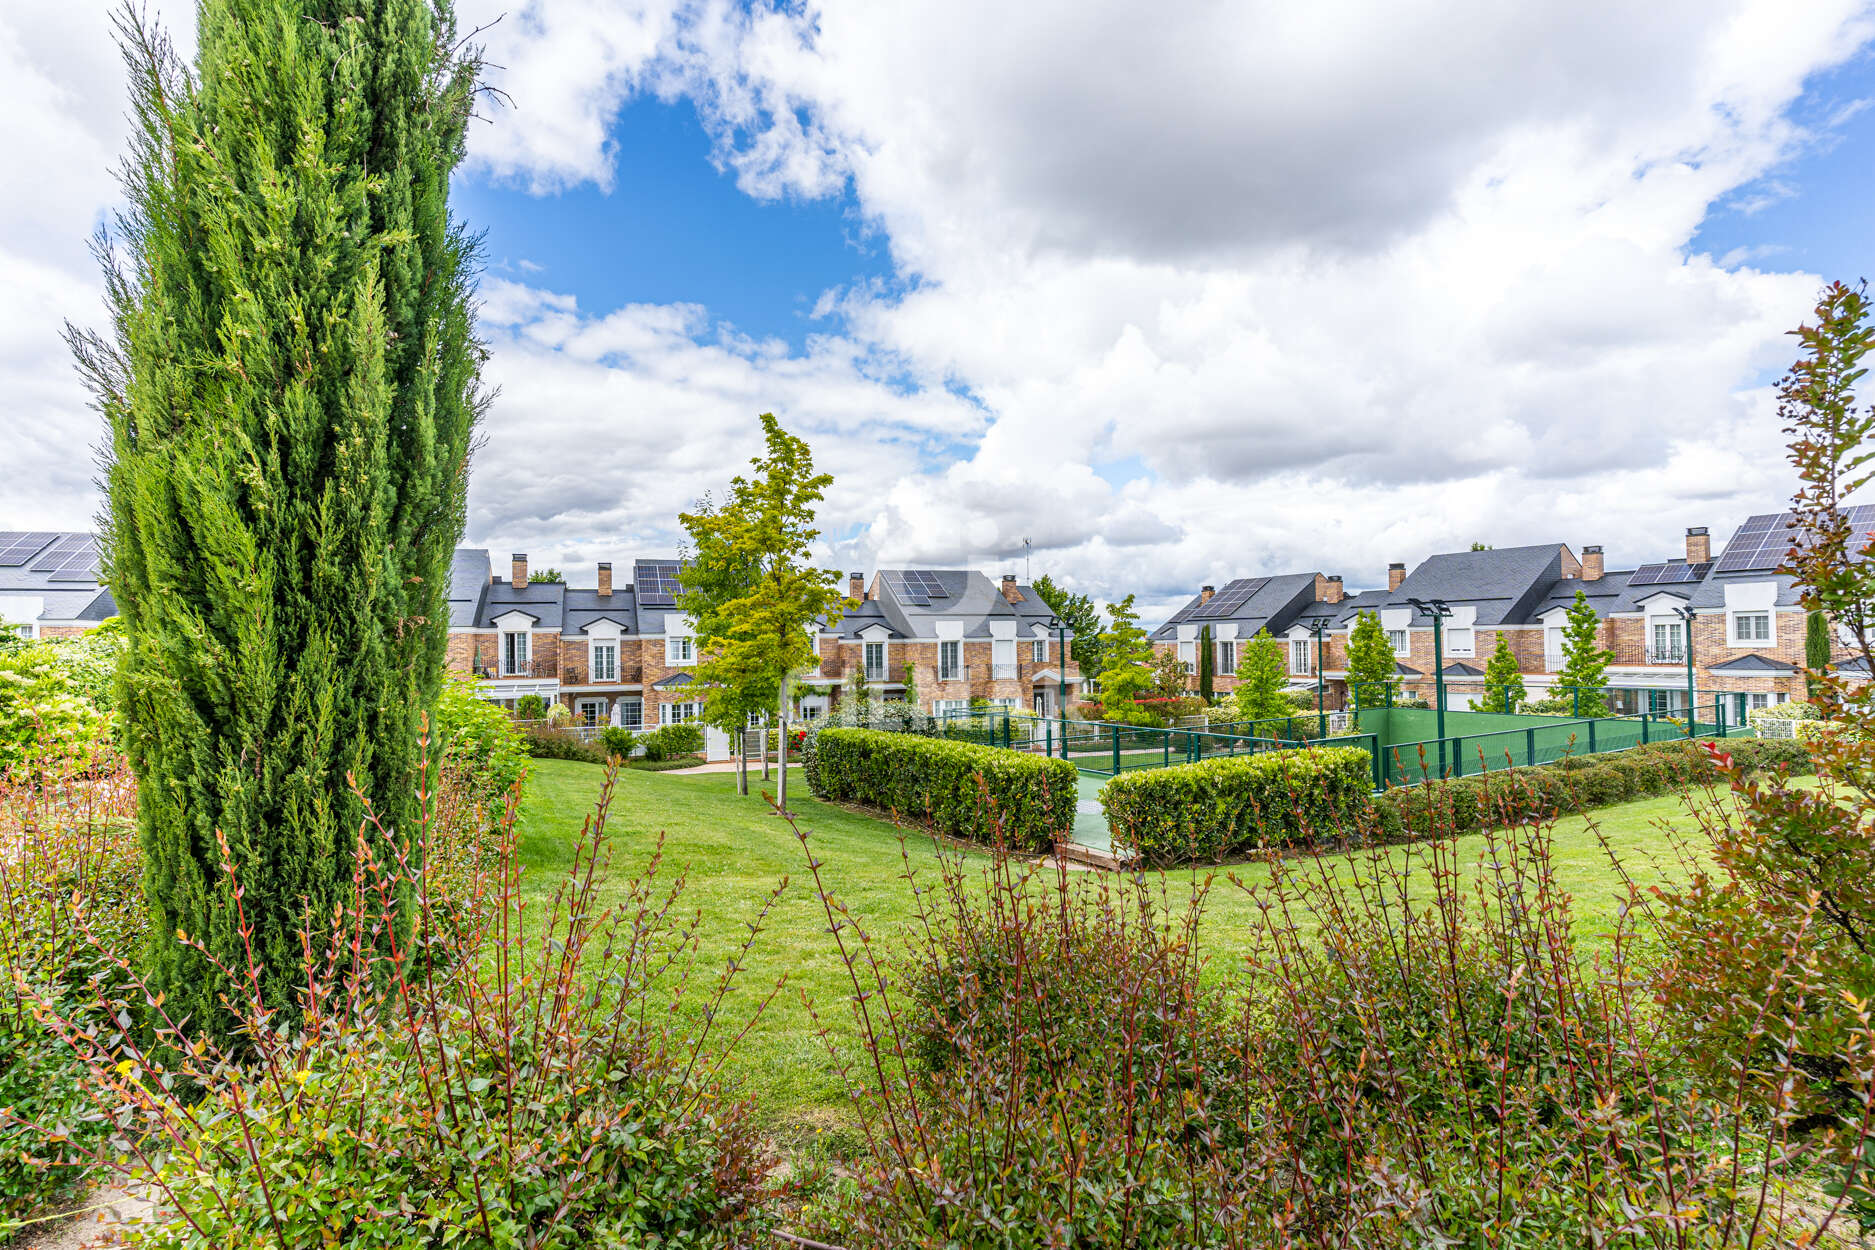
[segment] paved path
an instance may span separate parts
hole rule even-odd
[[[1106,853],[1112,850],[1110,832],[1098,795],[1099,790],[1108,778],[1079,773],[1077,784],[1078,799],[1073,834],[1077,844]]]

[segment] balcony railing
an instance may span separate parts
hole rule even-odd
[[[1685,646],[1677,643],[1664,646],[1650,646],[1645,649],[1645,663],[1652,665],[1669,665],[1684,664],[1687,658]]]
[[[992,680],[1013,680],[1017,678],[1018,672],[1018,665],[1014,663],[992,663],[990,676]]]
[[[1556,672],[1561,670],[1567,661],[1563,652],[1558,649],[1546,649],[1544,657],[1545,670],[1549,672]]]

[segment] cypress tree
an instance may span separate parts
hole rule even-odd
[[[1564,663],[1556,678],[1556,697],[1573,699],[1573,710],[1582,717],[1598,717],[1608,715],[1608,706],[1604,692],[1607,665],[1614,653],[1601,647],[1599,641],[1599,619],[1584,593],[1578,590],[1566,614],[1562,640]]]
[[[1197,642],[1197,675],[1199,695],[1208,707],[1214,700],[1214,643],[1210,625],[1205,625],[1200,630]]]
[[[1829,622],[1825,612],[1812,608],[1806,615],[1805,666],[1810,675],[1805,682],[1810,699],[1815,699],[1818,694],[1818,678],[1829,669],[1832,647]]]
[[[225,1029],[214,965],[176,937],[180,930],[237,970],[243,959],[215,837],[227,838],[269,1001],[291,1009],[301,920],[328,918],[348,891],[363,812],[350,777],[400,840],[414,831],[418,720],[437,695],[446,645],[448,569],[462,526],[471,435],[483,405],[470,303],[477,248],[447,211],[448,176],[459,161],[479,65],[459,50],[448,0],[201,0],[193,67],[132,14],[118,21],[136,126],[121,178],[128,208],[98,244],[114,322],[108,336],[68,327],[68,338],[107,423],[105,568],[127,635],[118,681],[124,745],[138,777],[145,894],[154,925],[147,974],[200,1029]]]

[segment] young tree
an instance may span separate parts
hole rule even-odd
[[[1599,641],[1599,621],[1584,592],[1578,590],[1566,614],[1562,640],[1564,662],[1555,680],[1559,697],[1572,699],[1575,713],[1584,717],[1598,717],[1608,715],[1608,707],[1603,689],[1606,682],[1606,666],[1613,658],[1613,652],[1601,647]]]
[[[448,0],[375,5],[371,20],[320,20],[297,0],[201,0],[193,67],[134,15],[118,21],[136,125],[121,181],[127,208],[97,244],[113,319],[108,335],[67,327],[68,342],[106,420],[104,566],[127,633],[119,674],[122,741],[137,776],[152,936],[146,971],[171,1015],[209,1033],[227,1028],[222,967],[246,966],[216,837],[226,838],[268,1003],[292,1013],[301,922],[324,924],[350,895],[365,792],[392,839],[414,840],[418,726],[438,695],[447,638],[447,578],[463,521],[471,436],[484,402],[472,314],[476,245],[448,212],[449,176],[461,158],[479,63],[459,50]]]
[[[1201,628],[1197,642],[1198,652],[1197,666],[1198,690],[1199,695],[1208,707],[1214,700],[1214,656],[1215,648],[1211,627],[1207,624]]]
[[[1284,645],[1265,630],[1259,630],[1239,658],[1237,673],[1238,682],[1234,692],[1235,714],[1238,720],[1251,721],[1288,717],[1293,710],[1285,692],[1288,678]]]
[[[1152,718],[1137,702],[1138,696],[1152,687],[1154,679],[1152,668],[1153,652],[1147,633],[1139,625],[1132,594],[1120,602],[1107,604],[1110,626],[1100,637],[1103,667],[1099,675],[1102,715],[1105,719],[1122,723],[1143,724]]]
[[[1101,615],[1089,597],[1083,594],[1070,594],[1045,574],[1033,581],[1032,587],[1038,595],[1065,624],[1070,635],[1070,658],[1079,664],[1083,677],[1097,677],[1103,667]]]
[[[1388,690],[1396,675],[1396,660],[1393,648],[1387,637],[1377,614],[1371,611],[1361,611],[1349,635],[1347,680],[1357,708],[1384,707],[1388,701]]]
[[[1505,633],[1499,632],[1496,647],[1487,663],[1483,691],[1480,699],[1472,704],[1473,710],[1499,713],[1515,711],[1526,699],[1526,690],[1516,656],[1510,648]]]
[[[531,572],[527,581],[534,584],[558,584],[564,581],[563,575],[555,568],[548,567]]]
[[[751,460],[752,475],[735,477],[720,507],[705,500],[697,512],[679,514],[693,546],[678,604],[692,623],[699,660],[695,678],[708,690],[704,720],[739,736],[753,715],[776,713],[783,740],[777,798],[785,811],[787,772],[785,745],[792,680],[814,664],[811,627],[818,619],[837,620],[844,600],[838,571],[815,568],[809,562],[810,548],[819,535],[813,516],[833,476],[814,471],[811,451],[803,440],[785,431],[771,413],[760,415],[766,451]]]
[[[1665,896],[1667,931],[1661,948],[1674,956],[1664,975],[1665,1020],[1698,1021],[1698,1043],[1685,1051],[1716,1080],[1778,1100],[1778,1114],[1832,1127],[1867,1094],[1861,1058],[1867,1025],[1862,1011],[1875,986],[1875,847],[1866,815],[1875,805],[1875,686],[1830,670],[1815,680],[1822,718],[1841,728],[1807,741],[1804,756],[1816,764],[1816,785],[1792,785],[1782,775],[1731,774],[1734,801],[1709,810],[1701,822],[1709,870]],[[1846,500],[1875,480],[1875,407],[1859,407],[1855,391],[1875,339],[1864,290],[1835,283],[1823,291],[1812,323],[1797,331],[1805,352],[1780,384],[1780,411],[1799,478],[1791,552],[1784,569],[1801,586],[1803,606],[1843,626],[1856,659],[1875,661],[1875,542],[1849,520]],[[1774,1052],[1790,1053],[1805,1079],[1794,1091],[1765,1076]],[[1774,1036],[1760,1038],[1759,1019],[1773,1023]]]
[[[1818,677],[1827,671],[1830,665],[1832,649],[1831,630],[1827,614],[1820,610],[1812,609],[1806,615],[1805,666],[1810,675],[1806,683],[1808,696],[1814,701],[1819,693]]]

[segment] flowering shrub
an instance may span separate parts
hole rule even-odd
[[[1033,851],[1052,849],[1058,836],[1073,828],[1078,773],[1069,762],[991,747],[870,730],[829,728],[816,732],[807,776],[819,795],[838,801],[858,802],[931,823],[944,833],[984,842],[1006,835],[1012,847]]]
[[[193,1250],[252,1245],[562,1250],[590,1246],[744,1244],[759,1232],[764,1166],[745,1110],[714,1085],[721,1052],[710,1032],[747,945],[719,977],[692,984],[697,932],[675,913],[682,887],[662,883],[658,853],[605,904],[596,867],[607,857],[611,776],[550,909],[524,916],[511,819],[501,822],[499,852],[465,892],[439,889],[433,865],[450,862],[432,796],[424,796],[422,828],[402,836],[371,821],[359,837],[353,897],[341,912],[302,932],[300,1026],[290,1028],[258,997],[259,967],[230,970],[241,1041],[223,1046],[175,1020],[85,914],[75,920],[86,946],[116,974],[85,1002],[33,988],[29,1000],[57,1043],[75,1058],[86,1111],[70,1119],[109,1131],[108,1143],[70,1142],[72,1153],[154,1189],[165,1220],[129,1230],[131,1245]],[[57,1127],[16,1106],[0,1118],[34,1133]],[[236,880],[229,919],[244,939],[249,932]],[[760,932],[773,897],[750,923],[748,943]],[[236,875],[224,841],[223,872]]]
[[[1208,862],[1257,849],[1324,844],[1347,839],[1365,828],[1373,765],[1368,752],[1346,747],[1279,751],[1121,774],[1108,781],[1099,792],[1116,847],[1149,863]]]
[[[80,760],[92,767],[109,746],[111,690],[115,666],[113,637],[46,640],[0,651],[0,773],[11,769],[63,771],[71,761]]]

